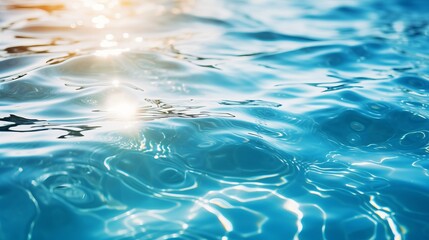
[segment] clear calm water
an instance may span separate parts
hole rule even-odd
[[[282,239],[429,239],[429,2],[422,0],[300,1],[262,0],[165,0],[161,1],[137,0],[1,0],[0,8],[0,239],[62,239]]]

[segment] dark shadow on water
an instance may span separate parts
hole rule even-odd
[[[63,125],[50,124],[48,121],[44,120],[33,119],[29,119],[14,115],[11,115],[7,117],[0,118],[0,122],[5,122],[10,123],[0,127],[0,132],[14,132],[19,133],[36,132],[45,131],[58,130],[67,132],[67,133],[58,137],[59,139],[63,139],[73,137],[84,137],[83,132],[99,128],[99,126],[74,125],[72,126],[67,125],[61,126]],[[15,127],[28,126],[28,128],[23,130],[14,129]]]

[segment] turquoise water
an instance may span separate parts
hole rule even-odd
[[[62,239],[270,239],[394,239],[429,239],[429,67],[429,4],[422,0],[363,1],[187,0],[140,1],[136,0],[98,0],[52,1],[1,0],[0,8],[0,239]]]

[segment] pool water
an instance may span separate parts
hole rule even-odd
[[[429,4],[423,0],[333,0],[325,1],[233,0],[74,0],[1,0],[0,8],[0,239],[66,240],[71,239],[270,239],[358,239],[429,239]]]

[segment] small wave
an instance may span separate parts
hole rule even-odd
[[[426,1],[416,0],[374,1],[287,1],[165,0],[161,1],[111,0],[41,1],[5,0],[0,3],[0,191],[0,239],[345,239],[428,239],[428,156],[429,148],[428,22]]]

